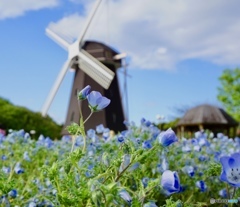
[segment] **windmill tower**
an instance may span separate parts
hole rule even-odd
[[[119,54],[114,50],[102,43],[93,41],[82,41],[92,20],[102,0],[98,0],[90,16],[84,29],[76,41],[70,44],[63,38],[54,32],[49,28],[46,29],[46,33],[55,41],[68,51],[68,59],[64,64],[54,84],[42,109],[42,115],[46,116],[49,108],[56,94],[65,75],[69,68],[75,70],[74,80],[70,97],[69,107],[63,132],[64,135],[68,132],[64,130],[66,126],[73,122],[79,123],[80,116],[77,95],[78,91],[85,87],[86,85],[90,85],[92,89],[98,91],[111,100],[110,105],[102,111],[94,113],[92,117],[86,122],[85,129],[95,128],[97,125],[101,124],[116,132],[126,129],[123,123],[125,116],[124,118],[123,108],[121,100],[118,80],[117,75],[117,70],[121,65],[121,59],[116,58]],[[80,105],[82,112],[84,119],[90,114],[90,110],[86,101],[80,103]]]

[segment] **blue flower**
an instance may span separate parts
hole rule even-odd
[[[149,180],[149,178],[148,177],[144,177],[142,180],[142,183],[145,189],[147,187]]]
[[[91,86],[87,85],[86,87],[81,90],[78,94],[78,99],[81,100],[85,100],[87,97],[91,89]]]
[[[101,95],[101,93],[96,91],[92,91],[87,97],[89,104],[90,109],[94,112],[96,112],[101,110],[108,106],[110,103],[110,99],[107,98]]]
[[[193,177],[195,174],[194,167],[192,166],[185,166],[183,169],[183,171],[189,175],[191,177]]]
[[[123,157],[123,160],[121,164],[119,169],[119,173],[121,173],[127,166],[128,168],[129,163],[130,165],[130,160],[131,158],[129,154],[125,154]]]
[[[96,126],[96,131],[98,134],[103,133],[105,128],[104,128],[103,124],[99,124],[101,125]]]
[[[123,143],[124,141],[124,136],[120,134],[117,136],[117,138],[118,142]]]
[[[5,174],[9,174],[11,170],[11,169],[12,168],[8,167],[3,166],[2,169],[2,170]]]
[[[201,180],[196,182],[196,186],[200,189],[201,192],[205,192],[207,189],[207,187],[204,181]]]
[[[161,185],[166,194],[169,195],[174,194],[172,193],[177,193],[181,191],[180,180],[177,172],[175,171],[174,171],[167,170],[163,172],[161,179]]]
[[[147,140],[142,143],[142,147],[145,149],[151,149],[152,147],[151,141],[149,140]]]
[[[173,143],[178,141],[178,139],[174,131],[170,128],[166,131],[162,132],[161,132],[158,138],[160,143],[161,144],[165,147],[166,147],[172,144]]]
[[[23,159],[27,161],[31,161],[31,160],[27,151],[25,151],[23,155]]]
[[[15,198],[17,197],[17,190],[13,189],[14,190],[11,190],[8,194],[10,197]]]
[[[220,158],[220,161],[222,165],[222,172],[220,176],[220,180],[226,182],[235,187],[240,187],[240,153],[235,153],[230,156],[224,156]]]
[[[225,189],[223,189],[219,191],[219,195],[223,198],[227,198],[227,190]]]
[[[7,160],[7,156],[6,155],[2,155],[1,159],[4,161],[5,160]]]
[[[14,170],[16,174],[19,174],[24,173],[24,169],[22,167],[21,169],[21,164],[19,162],[15,165]]]
[[[151,202],[153,201],[149,202],[143,205],[145,206],[142,207],[156,207],[158,206],[154,203],[156,202]]]
[[[132,199],[128,192],[125,190],[123,189],[119,191],[119,193],[120,197],[124,200],[129,204],[133,203],[132,202]]]

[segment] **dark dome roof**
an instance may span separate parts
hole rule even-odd
[[[238,124],[236,120],[235,120],[228,114],[222,109],[211,105],[205,104],[204,104],[193,108],[186,112],[186,113],[183,117],[178,123],[178,126],[184,125],[188,125],[207,124],[226,125],[237,126]]]

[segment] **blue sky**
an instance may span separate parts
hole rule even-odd
[[[128,72],[131,77],[127,79],[129,108],[129,120],[138,123],[142,117],[156,122],[156,114],[164,115],[167,121],[177,115],[175,109],[184,106],[194,106],[198,104],[207,103],[221,106],[216,97],[219,84],[218,78],[225,68],[234,68],[240,65],[240,14],[238,10],[240,4],[238,0],[227,1],[221,0],[213,0],[209,2],[174,0],[170,1],[158,0],[105,0],[102,5],[85,38],[95,40],[108,44],[121,52],[127,52],[129,61]],[[60,33],[69,33],[74,39],[78,36],[89,12],[95,1],[71,0],[34,0],[19,0],[14,4],[4,0],[0,4],[0,96],[9,100],[14,104],[26,107],[34,111],[40,111],[60,69],[67,58],[68,53],[48,37],[45,33],[45,29],[51,24]],[[49,110],[49,115],[62,124],[65,119],[74,73],[68,72]],[[119,72],[120,83],[123,87],[123,75]]]

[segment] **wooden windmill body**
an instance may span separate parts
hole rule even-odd
[[[94,129],[97,125],[102,124],[106,127],[117,132],[124,130],[125,126],[123,123],[125,118],[124,116],[117,75],[117,70],[121,65],[121,59],[115,58],[119,54],[109,47],[102,43],[93,41],[82,41],[90,24],[102,0],[98,0],[90,16],[84,29],[76,41],[70,44],[60,36],[49,28],[46,29],[47,34],[55,41],[68,51],[68,59],[64,64],[51,90],[42,110],[42,115],[46,116],[49,108],[56,94],[65,75],[69,68],[74,69],[75,73],[70,99],[68,111],[64,128],[73,122],[79,123],[80,115],[79,108],[80,106],[84,119],[89,115],[90,111],[87,101],[80,102],[78,106],[77,92],[89,84],[93,90],[98,91],[104,96],[105,96],[111,100],[110,105],[102,111],[94,113],[92,117],[86,122],[85,129],[87,130],[91,128]],[[63,129],[63,134],[67,134],[67,131]]]
[[[92,90],[98,91],[104,96],[105,96],[111,100],[110,105],[102,111],[94,113],[91,118],[87,121],[85,125],[85,129],[95,129],[96,125],[102,124],[112,130],[116,132],[121,131],[125,129],[123,122],[125,118],[124,116],[118,81],[117,75],[115,75],[111,83],[109,88],[106,90],[99,84],[91,78],[91,77],[81,70],[78,65],[74,65],[73,67],[75,70],[74,82],[72,88],[70,100],[66,120],[64,128],[73,122],[78,123],[80,118],[79,107],[81,107],[83,118],[85,118],[89,115],[90,111],[87,101],[83,101],[78,103],[77,98],[77,94],[79,90],[83,88],[87,85],[91,86]],[[101,62],[110,69],[116,74],[119,67],[121,67],[121,60],[115,60],[114,56],[118,54],[118,53],[109,47],[101,43],[92,41],[86,41],[83,47],[87,52]],[[66,130],[63,130],[63,134],[67,134]]]

